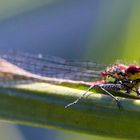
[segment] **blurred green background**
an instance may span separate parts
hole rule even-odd
[[[4,50],[13,49],[23,51],[27,51],[33,53],[40,53],[59,56],[68,59],[72,59],[89,60],[100,63],[105,63],[109,64],[114,62],[119,59],[129,62],[139,61],[140,41],[140,27],[139,29],[140,21],[139,13],[140,1],[138,0],[119,0],[115,1],[109,0],[49,0],[0,0],[0,50]],[[104,140],[109,138],[103,138],[96,136],[92,136],[70,132],[52,130],[27,126],[17,125],[6,123],[0,123],[0,131],[1,139],[6,140],[39,140],[37,139],[46,140],[69,140],[73,139],[74,140],[78,139],[83,140],[87,139],[88,140],[92,139],[97,140]],[[114,140],[116,139],[110,138],[110,140]]]

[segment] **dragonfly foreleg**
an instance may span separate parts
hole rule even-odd
[[[69,104],[64,107],[67,108],[75,104],[82,98],[87,94],[87,92],[91,90],[95,85],[91,85],[80,97],[79,95],[79,99],[78,97],[74,102],[70,103]]]
[[[80,96],[78,97],[80,98],[78,98],[74,101],[65,106],[65,108],[67,108],[75,104],[85,96],[88,92],[88,90],[89,92],[92,88],[97,87],[103,91],[108,95],[115,100],[119,108],[120,108],[120,104],[118,99],[116,98],[118,97],[113,96],[108,90],[108,89],[115,90],[117,90],[115,91],[122,89],[120,88],[124,88],[119,84],[102,84],[98,85],[92,85]]]
[[[105,89],[105,85],[100,86],[102,85],[96,85],[96,86],[106,93],[108,95],[115,100],[118,107],[120,108],[121,106],[118,98],[113,95],[107,90]],[[111,83],[111,85],[112,85],[112,84]],[[115,87],[115,84],[114,85]],[[108,87],[107,86],[107,88],[108,88]]]

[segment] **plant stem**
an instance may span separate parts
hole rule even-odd
[[[132,99],[128,99],[119,97],[121,105],[121,109],[119,109],[114,100],[108,96],[101,94],[89,92],[87,96],[82,99],[76,104],[66,109],[65,110],[65,105],[73,101],[79,97],[85,90],[81,90],[62,86],[43,83],[29,83],[31,84],[17,85],[8,88],[6,87],[0,88],[0,119],[6,121],[35,126],[44,127],[49,127],[57,129],[62,129],[97,135],[113,137],[119,137],[131,139],[136,139],[140,138],[140,120],[139,122],[140,116],[140,100]]]

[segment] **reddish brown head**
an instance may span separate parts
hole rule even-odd
[[[125,71],[129,79],[134,80],[139,79],[140,77],[140,67],[139,67],[135,65],[131,65],[125,70],[127,71]]]

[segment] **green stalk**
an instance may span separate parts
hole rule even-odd
[[[132,139],[140,139],[140,120],[139,122],[140,116],[140,100],[132,99],[128,99],[120,97],[121,108],[119,109],[114,100],[108,96],[101,94],[89,92],[87,96],[82,99],[76,104],[66,109],[65,110],[65,105],[73,101],[79,97],[84,91],[84,90],[77,89],[63,86],[43,83],[30,83],[22,85],[16,85],[9,87],[0,87],[0,120],[8,121],[16,123],[42,127],[49,127],[57,129],[70,130],[90,134],[103,136],[123,138]]]

